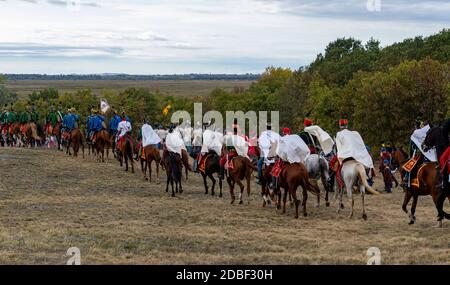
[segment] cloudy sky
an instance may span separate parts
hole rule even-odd
[[[434,34],[445,28],[450,28],[450,0],[425,1],[389,0],[188,0],[23,0],[0,0],[0,73],[120,73],[143,74],[208,73],[233,73],[260,72],[269,65],[297,68],[310,62],[321,52],[329,42],[339,37],[353,37],[366,41],[372,37],[380,40],[383,46],[410,37]]]

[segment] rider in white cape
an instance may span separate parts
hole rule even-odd
[[[280,137],[279,142],[278,151],[277,149],[277,154],[279,158],[286,162],[293,163],[304,163],[311,153],[310,149],[306,144],[301,138],[300,136],[296,135],[289,135],[282,137]]]

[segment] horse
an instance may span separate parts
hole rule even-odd
[[[151,174],[152,172],[151,165],[154,160],[156,164],[156,180],[158,184],[159,182],[159,166],[161,162],[161,157],[159,149],[154,145],[150,145],[148,146],[142,148],[142,149],[144,156],[140,158],[141,165],[141,169],[144,176],[144,179],[149,181],[150,183],[151,181]],[[148,179],[146,173],[147,171],[147,167],[149,171],[149,174]]]
[[[58,150],[63,150],[62,146],[61,133],[62,122],[57,122],[53,128],[50,124],[46,127],[46,135],[51,141],[52,137],[55,137],[57,141]]]
[[[220,176],[220,157],[216,152],[211,150],[207,154],[206,153],[202,159],[201,163],[204,163],[204,167],[203,169],[199,169],[199,171],[202,176],[204,184],[205,190],[205,195],[209,194],[208,193],[207,176],[212,181],[211,194],[213,197],[215,194],[215,190],[216,180],[214,177],[215,173],[219,174],[219,191],[220,189],[219,197],[222,197],[222,179]]]
[[[230,167],[226,171],[225,169],[227,181],[230,189],[231,199],[231,204],[235,203],[235,197],[234,190],[235,184],[238,184],[240,188],[239,200],[239,204],[243,204],[242,195],[245,187],[241,180],[246,179],[247,193],[249,198],[251,192],[250,188],[251,176],[254,170],[258,170],[256,166],[254,166],[248,158],[239,155],[235,157],[229,162],[228,161]]]
[[[320,179],[325,189],[325,197],[326,207],[330,207],[330,203],[328,198],[331,186],[328,182],[330,176],[329,171],[329,164],[325,158],[317,154],[312,154],[306,158],[305,164],[310,180],[314,181],[315,185]],[[320,195],[318,195],[317,200],[316,207],[320,207]],[[317,189],[321,189],[318,186],[317,184]]]
[[[439,160],[446,150],[448,146],[448,139],[444,138],[443,131],[443,127],[432,127],[427,133],[424,141],[422,144],[422,149],[426,152],[432,148],[436,148],[436,153],[438,160]],[[444,205],[445,199],[449,194],[449,188],[447,182],[447,187],[443,190],[442,187],[438,186],[438,192],[435,204],[436,208],[438,212],[438,226],[442,228],[442,221],[444,218],[450,220],[450,215],[444,211]],[[443,181],[443,178],[440,169],[440,165],[438,161],[436,172],[436,178],[433,184],[439,185],[443,182],[445,186],[446,185]],[[446,164],[444,167],[448,167]]]
[[[409,214],[410,220],[409,225],[415,224],[416,220],[415,213],[419,195],[420,196],[426,196],[431,195],[434,203],[437,204],[438,199],[440,192],[440,187],[436,185],[436,181],[438,173],[435,163],[427,163],[419,168],[418,175],[418,179],[417,183],[412,183],[410,188],[404,186],[405,192],[404,201],[402,207],[403,211],[408,214],[407,206],[412,197],[413,199],[411,209],[411,213]],[[446,196],[450,200],[450,194]],[[438,224],[441,226],[441,223]]]
[[[359,162],[355,160],[350,160],[343,163],[341,167],[340,174],[346,190],[348,196],[351,202],[351,210],[349,218],[352,218],[354,213],[354,206],[353,187],[358,185],[362,198],[362,218],[367,221],[367,215],[365,209],[365,190],[375,195],[379,195],[380,193],[370,187],[367,181],[367,179],[364,165]],[[344,208],[343,199],[343,189],[339,189],[336,191],[336,195],[339,195],[339,202],[337,212],[339,215],[340,210]]]
[[[81,132],[77,127],[70,132],[64,132],[62,136],[65,141],[66,139],[67,143],[67,147],[66,154],[71,155],[72,155],[70,151],[70,146],[73,145],[72,147],[74,152],[74,157],[77,157],[80,146],[81,146],[82,150],[83,157],[84,159],[84,151],[83,136]]]
[[[109,157],[109,148],[111,147],[112,141],[111,143],[112,138],[111,138],[109,133],[105,130],[101,130],[94,135],[94,142],[91,144],[97,155],[97,161],[100,162],[105,162],[104,155],[105,157],[105,151],[106,149],[106,154],[107,160]]]
[[[119,141],[117,145],[118,153],[118,159],[122,168],[123,164],[123,160],[125,160],[125,164],[126,166],[125,171],[128,171],[129,167],[128,164],[128,160],[130,160],[131,164],[132,173],[134,173],[134,149],[133,145],[134,145],[132,138],[127,134],[125,134]]]
[[[394,172],[399,169],[400,176],[403,177],[404,177],[405,172],[403,169],[403,165],[409,160],[409,156],[408,155],[403,149],[404,148],[400,146],[395,148],[392,154],[392,158],[391,165],[394,169],[393,168]]]
[[[33,122],[31,122],[24,125],[24,133],[23,133],[26,140],[26,145],[30,147],[34,144],[35,147],[43,143],[44,139],[43,140],[44,134],[42,128],[40,125]]]
[[[306,206],[308,196],[307,191],[311,192],[319,197],[320,197],[320,191],[317,184],[312,184],[309,177],[308,172],[304,164],[300,163],[287,163],[280,173],[278,180],[277,195],[278,193],[277,209],[281,209],[281,192],[280,188],[284,188],[283,203],[283,208],[282,213],[285,214],[286,212],[286,207],[287,195],[289,194],[292,198],[295,205],[295,217],[297,220],[299,216],[298,211],[300,201],[297,197],[297,189],[300,185],[303,190],[303,199],[302,204],[304,217],[307,217],[307,213]]]
[[[163,154],[163,158],[161,163],[166,171],[167,178],[167,182],[165,191],[168,192],[169,184],[171,184],[172,192],[172,197],[175,197],[175,193],[183,193],[181,181],[182,171],[182,160],[181,155],[177,153],[171,152],[164,146]],[[174,191],[174,182],[175,184],[176,191]]]

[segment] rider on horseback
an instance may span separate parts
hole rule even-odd
[[[311,154],[315,154],[319,152],[318,147],[317,139],[312,136],[307,132],[303,129],[303,130],[299,135],[302,139],[308,146],[310,148]],[[304,129],[313,125],[313,121],[307,118],[305,118],[304,121]]]
[[[225,164],[229,161],[231,160],[238,155],[236,148],[233,141],[233,136],[228,136],[229,140],[225,141],[227,153],[226,154],[222,154],[222,158],[220,160],[220,179],[224,179],[225,169]],[[235,119],[233,124],[232,126],[233,130],[233,134],[234,136],[238,136],[239,131],[238,133],[239,127],[237,121],[237,119]]]
[[[55,109],[54,104],[52,104],[51,108],[50,106],[50,111],[46,117],[45,122],[46,120],[46,129],[47,133],[51,133],[51,131],[55,126],[58,122],[61,122],[60,118],[56,112]]]
[[[88,122],[89,124],[89,139],[94,145],[96,138],[96,134],[100,131],[101,131],[105,129],[105,125],[104,120],[105,120],[104,116],[100,114],[100,110],[93,109],[92,112],[93,110],[94,115],[91,115]]]
[[[272,146],[274,143],[278,144],[280,138],[279,134],[273,131],[272,130],[272,126],[269,122],[269,124],[267,124],[267,129],[265,132],[261,133],[259,140],[258,140],[261,151],[260,159],[258,161],[258,169],[257,184],[261,184],[262,172],[263,166],[265,162],[267,165],[275,163],[274,158],[275,157],[269,157],[269,152],[270,154]]]
[[[69,133],[73,130],[77,128],[77,123],[79,120],[79,115],[74,114],[76,110],[75,109],[74,107],[68,109],[68,114],[66,114],[63,118],[63,132],[67,132]]]
[[[115,137],[117,133],[118,126],[122,119],[117,113],[113,105],[112,108],[112,113],[113,113],[112,117],[109,122],[109,131],[110,135]]]
[[[126,112],[122,112],[122,121],[118,124],[117,133],[115,141],[116,145],[120,145],[119,144],[125,135],[129,134],[132,130],[132,126],[130,122],[127,120],[128,118],[125,113]],[[116,151],[119,152],[119,151],[118,147]]]

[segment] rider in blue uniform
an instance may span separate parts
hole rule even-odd
[[[77,121],[79,120],[79,116],[75,114],[75,107],[74,109],[73,107],[68,109],[68,114],[65,115],[63,119],[63,131],[66,132],[70,132],[76,128],[77,128]]]
[[[89,121],[89,128],[90,132],[89,137],[91,141],[91,142],[95,143],[95,134],[100,131],[105,129],[104,123],[105,119],[103,115],[101,115],[99,110],[94,110],[95,114],[92,116],[91,117]]]
[[[110,135],[115,136],[117,132],[118,125],[122,120],[120,116],[117,113],[113,105],[112,109],[113,115],[109,122],[109,131]]]

